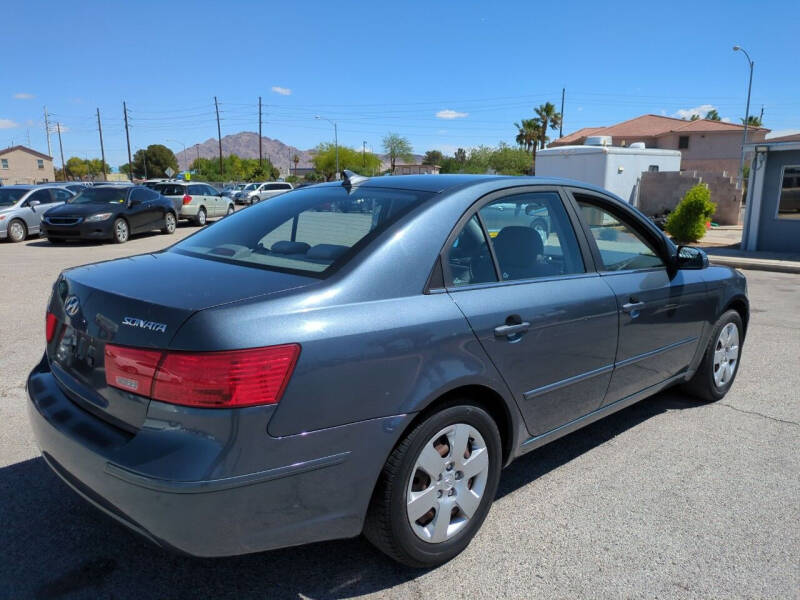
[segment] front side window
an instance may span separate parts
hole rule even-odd
[[[61,189],[53,189],[52,192],[53,198],[53,202],[66,202],[71,198],[73,194],[65,190]]]
[[[496,274],[486,237],[477,216],[472,216],[462,228],[448,250],[447,261],[451,281],[453,286],[461,286],[482,283],[497,282]]]
[[[585,269],[575,234],[559,194],[555,192],[532,192],[508,196],[488,204],[478,211],[488,231],[503,280],[514,280],[583,273]]]
[[[50,190],[46,189],[41,189],[34,192],[28,197],[26,202],[29,204],[32,201],[37,201],[41,204],[46,204],[51,202]]]
[[[654,249],[636,229],[602,207],[579,199],[578,201],[584,221],[586,222],[598,248],[602,263],[603,271],[616,271],[665,267],[664,263]]]
[[[235,214],[177,244],[169,250],[197,257],[255,267],[318,276],[326,276],[345,264],[367,244],[411,210],[431,197],[432,193],[394,189],[373,189],[365,186],[348,190],[344,187],[308,188],[277,196],[271,200]]]
[[[800,166],[785,166],[783,170],[783,174],[778,205],[778,218],[783,219],[800,220]]]

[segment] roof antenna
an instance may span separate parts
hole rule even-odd
[[[369,178],[365,176],[360,175],[350,170],[345,169],[342,171],[343,179],[342,185],[349,188],[355,185],[357,185],[368,180]]]

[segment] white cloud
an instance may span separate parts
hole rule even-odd
[[[0,129],[6,129],[15,128],[19,126],[18,123],[15,122],[9,119],[0,119]]]
[[[61,124],[54,124],[50,126],[51,132],[52,133],[56,133],[60,132],[63,133],[69,132],[70,129],[65,125]]]
[[[285,96],[291,95],[292,91],[291,89],[278,86],[272,86],[271,90],[275,93]]]
[[[731,118],[729,117],[722,117],[721,120],[722,122],[729,123],[731,122]]]
[[[454,110],[448,109],[437,111],[435,117],[441,119],[451,119],[466,118],[469,114],[465,112],[459,112]]]
[[[694,114],[698,115],[703,119],[709,111],[718,109],[715,105],[708,104],[704,104],[693,108],[683,109],[679,109],[673,116],[683,119],[690,119]]]
[[[33,94],[27,93],[17,93],[13,95],[14,99],[25,100],[32,99],[35,97]]]

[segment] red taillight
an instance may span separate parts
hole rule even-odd
[[[56,330],[58,323],[57,317],[51,313],[47,313],[46,320],[46,340],[48,343],[51,342],[55,335]]]
[[[231,351],[194,353],[186,352],[163,352],[106,345],[106,380],[109,385],[151,397],[164,402],[189,406],[229,408],[278,403],[291,375],[300,352],[300,346],[295,344]]]
[[[105,349],[105,369],[106,381],[108,385],[145,396],[150,395],[155,373],[163,354],[161,351],[122,347],[106,344]]]
[[[183,205],[186,205],[192,202],[192,196],[187,194],[188,195],[184,195],[182,201]]]

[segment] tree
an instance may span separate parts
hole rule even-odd
[[[760,118],[753,115],[749,115],[746,123],[748,127],[762,127],[762,122]],[[745,119],[741,119],[742,124],[745,124]]]
[[[560,127],[562,115],[556,111],[555,105],[550,102],[547,102],[534,109],[535,112],[541,124],[540,137],[539,136],[540,148],[543,149],[548,139],[546,134],[548,128],[556,130]]]
[[[81,179],[88,174],[88,166],[85,160],[78,157],[72,156],[66,162],[66,170],[69,177]]]
[[[705,119],[713,121],[721,121],[721,117],[716,109],[710,109],[706,114]]]
[[[380,170],[381,162],[380,158],[371,152],[364,153],[354,148],[340,145],[338,148],[340,169],[347,169],[366,176],[371,175]],[[323,175],[326,181],[334,178],[336,173],[336,147],[330,143],[321,143],[314,151],[312,162],[317,173]]]
[[[294,174],[296,178],[297,172],[297,166],[300,160],[300,158],[295,152],[292,157],[292,161],[294,165],[294,168],[295,172]]]
[[[144,149],[139,150],[134,154],[132,168],[134,177],[140,178],[144,177],[153,178],[161,178],[166,177],[166,169],[170,168],[177,173],[179,169],[177,160],[172,150],[163,145],[159,144],[153,144]]]
[[[190,168],[195,174],[195,179],[210,181],[261,181],[278,178],[280,174],[279,170],[273,165],[269,159],[264,159],[263,166],[259,166],[259,161],[255,158],[241,158],[237,155],[232,154],[223,158],[223,170],[220,174],[218,159],[199,158],[191,163]]]
[[[398,158],[405,161],[411,160],[413,151],[412,147],[408,139],[403,137],[398,134],[389,132],[382,140],[384,150],[389,156],[391,171],[394,172],[396,162]]]
[[[467,155],[465,150],[462,148],[458,148],[454,154],[454,158],[456,162],[461,164],[465,163],[467,159]]]
[[[421,164],[428,165],[437,165],[441,166],[444,156],[442,152],[438,150],[430,150],[425,153]]]
[[[530,173],[534,173],[537,143],[541,136],[542,125],[539,118],[534,117],[530,119],[523,119],[518,123],[514,123],[514,126],[517,127],[518,132],[515,139],[518,145],[527,151],[531,153]]]
[[[696,113],[692,114],[689,120],[692,121],[696,121],[701,119],[700,115]]]

